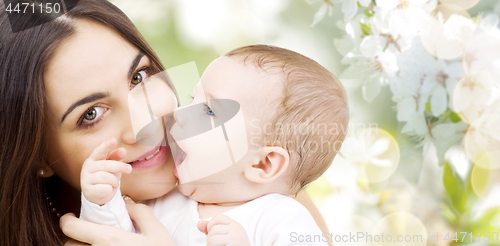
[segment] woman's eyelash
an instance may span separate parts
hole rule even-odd
[[[144,67],[136,71],[134,74],[139,72],[143,71],[147,72],[149,78],[149,76],[151,76],[152,71],[153,73],[153,68],[151,66],[148,66]]]
[[[82,122],[79,127],[82,129],[88,130],[86,129],[91,129],[97,125],[102,121],[103,117],[99,117],[99,118],[91,123],[86,124],[82,124]]]
[[[103,113],[95,120],[89,123],[85,123],[84,121],[84,117],[87,112],[91,109],[97,107],[101,107],[104,105],[100,104],[96,104],[88,108],[83,115],[79,118],[78,123],[78,128],[83,129],[90,129],[94,127],[101,122],[101,121],[104,117],[103,115],[105,114],[108,109],[105,109]]]
[[[147,66],[138,70],[133,73],[131,78],[129,78],[129,85],[130,89],[131,89],[137,85],[143,82],[145,79],[150,77],[154,70],[153,67],[149,66]],[[143,71],[147,73],[147,77],[143,79],[140,83],[136,84],[134,84],[131,82],[130,82],[133,78],[134,75],[142,71]]]

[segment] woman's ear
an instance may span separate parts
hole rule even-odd
[[[289,155],[287,151],[281,147],[263,147],[261,150],[261,157],[258,164],[255,164],[246,168],[244,172],[245,177],[250,181],[256,183],[269,183],[273,181],[280,176],[287,170],[289,163]]]
[[[38,169],[37,173],[38,175],[39,176],[45,178],[52,177],[50,176],[54,175],[54,172],[50,166],[47,165],[42,168]]]

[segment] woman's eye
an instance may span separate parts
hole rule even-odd
[[[83,116],[82,123],[88,123],[93,121],[101,116],[105,111],[106,110],[102,107],[90,107],[85,113]]]
[[[133,76],[131,81],[132,85],[136,85],[142,82],[143,82],[143,80],[147,78],[147,72],[145,71],[140,71],[136,73]]]
[[[207,106],[206,109],[206,114],[211,116],[215,116],[215,115],[211,108]]]

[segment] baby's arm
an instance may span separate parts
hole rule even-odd
[[[222,214],[218,214],[209,221],[203,221],[198,222],[198,229],[207,235],[207,246],[220,245],[233,246],[249,246],[250,244],[248,236],[243,226],[226,215]]]
[[[83,163],[81,174],[82,204],[80,218],[96,223],[110,225],[129,231],[135,231],[127,211],[119,189],[119,183],[122,173],[130,173],[133,168],[129,165],[120,161],[127,155],[125,149],[121,148],[113,150],[116,145],[116,141],[114,138],[104,142],[96,148],[87,160]]]

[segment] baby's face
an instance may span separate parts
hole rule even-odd
[[[240,189],[245,180],[243,173],[246,166],[257,160],[260,132],[263,121],[262,112],[266,111],[278,91],[272,84],[265,82],[275,77],[251,65],[245,65],[240,58],[226,57],[221,57],[210,64],[195,89],[194,99],[191,105],[177,109],[175,113],[176,123],[172,128],[171,133],[177,144],[182,150],[174,153],[176,161],[176,174],[179,179],[179,188],[182,193],[200,202],[220,202],[245,199]]]

